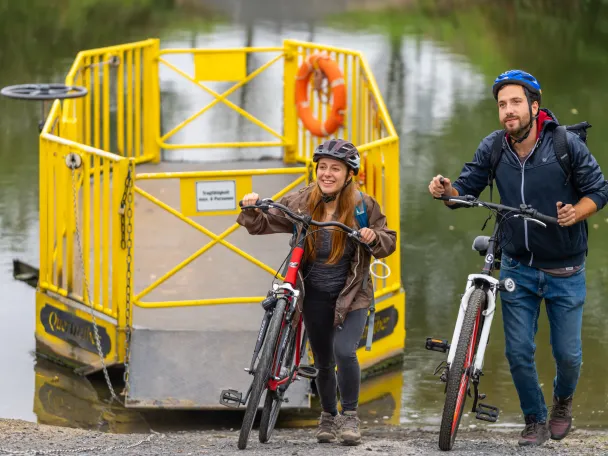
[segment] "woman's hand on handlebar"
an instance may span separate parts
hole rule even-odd
[[[245,195],[242,200],[241,205],[242,206],[251,206],[256,205],[259,199],[259,195],[257,193],[253,192]],[[260,211],[257,208],[256,211]]]
[[[362,228],[359,232],[361,241],[365,243],[366,244],[370,244],[375,241],[377,237],[376,233],[372,230],[368,228]]]

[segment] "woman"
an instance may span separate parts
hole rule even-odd
[[[303,317],[318,374],[316,383],[322,407],[322,412],[316,436],[319,442],[333,442],[339,435],[344,444],[356,445],[361,442],[359,420],[357,413],[360,384],[360,367],[355,353],[365,326],[373,290],[371,281],[362,283],[371,259],[369,253],[340,230],[317,229],[311,226],[311,235],[307,237],[303,264],[304,282],[306,291],[303,306]],[[338,221],[354,228],[360,228],[361,240],[371,246],[375,258],[384,258],[392,253],[396,246],[396,232],[387,228],[386,219],[377,202],[371,197],[358,191],[353,181],[360,168],[359,153],[353,144],[344,140],[329,140],[315,149],[313,162],[317,163],[317,180],[307,187],[283,197],[279,202],[294,211],[311,214],[315,221]],[[256,209],[243,211],[236,220],[252,234],[293,233],[293,224],[278,211],[272,209],[266,214]],[[362,228],[356,223],[355,208],[361,201],[362,197],[367,208],[369,228]],[[251,192],[243,198],[243,205],[254,205],[260,196]],[[343,415],[338,419],[337,394],[339,388]],[[337,363],[337,383],[335,369]]]

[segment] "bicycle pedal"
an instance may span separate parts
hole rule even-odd
[[[425,348],[428,350],[441,352],[444,353],[448,352],[450,348],[450,345],[446,339],[441,340],[443,339],[426,338]]]
[[[238,408],[242,403],[242,393],[231,389],[226,390],[222,390],[220,397],[220,404],[229,407],[234,408]]]
[[[498,418],[499,414],[499,410],[497,407],[481,403],[479,403],[476,412],[476,418],[480,420],[491,422],[496,422]]]
[[[316,379],[319,370],[312,366],[308,365],[300,365],[297,370],[297,374],[299,377],[306,378],[312,380]]]

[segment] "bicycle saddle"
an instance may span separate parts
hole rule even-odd
[[[474,240],[473,242],[472,249],[485,254],[489,246],[489,242],[490,236],[477,236]]]

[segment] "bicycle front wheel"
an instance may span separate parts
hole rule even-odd
[[[278,344],[278,338],[287,302],[285,299],[279,299],[274,310],[261,352],[259,360],[256,367],[253,381],[239,436],[238,445],[238,449],[246,449],[248,438],[252,428],[261,397],[269,379],[270,370],[276,348]]]
[[[279,386],[276,391],[267,390],[264,407],[262,413],[260,422],[259,439],[260,443],[267,443],[271,436],[275,426],[283,400],[283,397],[286,393],[286,389]],[[280,371],[291,373],[295,362],[296,333],[292,330],[290,324],[283,327],[290,332],[286,335],[289,339],[287,343],[287,348],[280,363],[277,363],[276,368],[279,372],[274,373],[281,378]]]
[[[485,291],[481,289],[475,289],[469,299],[462,325],[454,358],[449,370],[446,396],[440,429],[439,446],[441,450],[447,451],[452,449],[465,405],[470,377],[470,367],[473,363],[481,328],[481,313],[485,306],[487,297]]]

